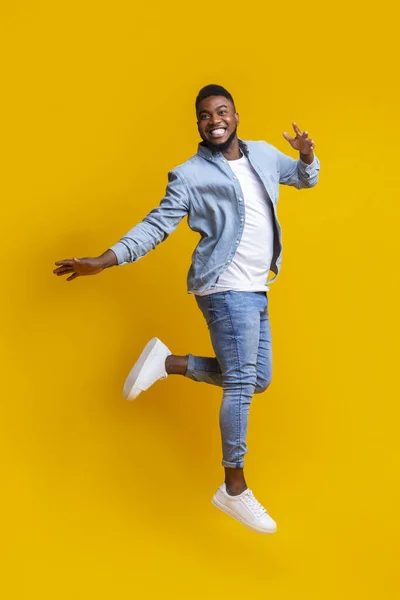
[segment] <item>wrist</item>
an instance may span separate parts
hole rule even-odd
[[[118,263],[116,255],[111,249],[106,250],[103,254],[96,258],[96,260],[100,266],[104,269],[113,266],[117,265]]]
[[[308,154],[304,154],[300,152],[300,158],[304,163],[308,164],[308,165],[312,163],[314,159],[314,155],[313,151]]]

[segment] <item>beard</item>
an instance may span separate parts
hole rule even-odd
[[[223,152],[228,150],[233,141],[236,137],[237,132],[237,128],[236,126],[234,130],[232,133],[225,142],[219,143],[221,144],[210,142],[212,141],[207,140],[203,140],[202,144],[207,147],[211,150],[213,154],[215,154],[219,152]]]

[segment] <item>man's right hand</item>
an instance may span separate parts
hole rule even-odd
[[[52,272],[57,276],[64,275],[70,275],[67,279],[67,281],[71,281],[79,276],[94,275],[99,273],[106,268],[117,264],[116,256],[113,251],[109,249],[104,254],[99,257],[94,258],[90,257],[65,259],[55,262],[55,265],[61,265]]]

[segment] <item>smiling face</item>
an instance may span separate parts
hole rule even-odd
[[[239,116],[230,100],[224,96],[209,96],[201,101],[198,106],[197,113],[197,124],[199,133],[202,139],[208,147],[218,151],[226,150],[236,137],[236,130],[239,123]]]

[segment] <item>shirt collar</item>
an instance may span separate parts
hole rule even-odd
[[[223,158],[223,154],[220,152],[213,154],[211,150],[200,142],[198,145],[198,154],[204,158],[208,160],[214,161]],[[247,156],[249,151],[248,146],[246,142],[240,138],[238,139],[239,146],[243,153]]]

